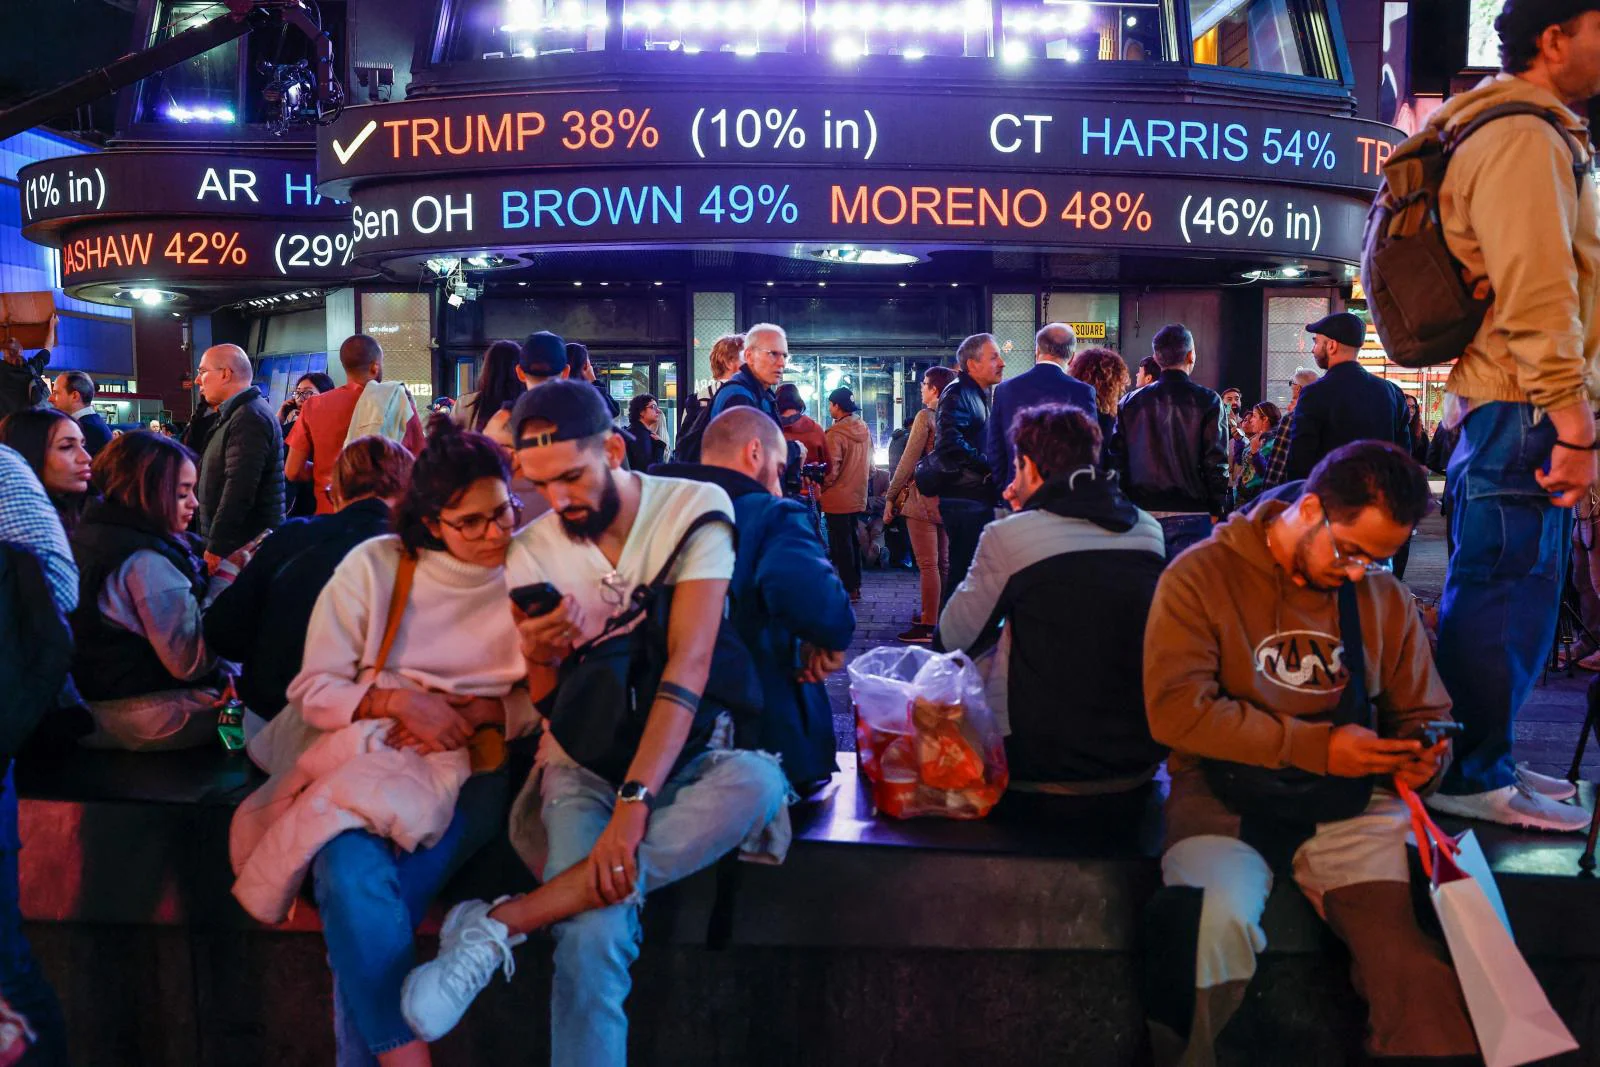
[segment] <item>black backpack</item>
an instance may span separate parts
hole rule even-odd
[[[1568,144],[1573,156],[1573,170],[1580,196],[1589,165],[1581,149],[1553,111],[1532,103],[1507,103],[1488,108],[1456,131],[1447,131],[1441,123],[1430,123],[1396,148],[1383,169],[1383,180],[1366,217],[1360,276],[1375,326],[1389,359],[1400,366],[1415,368],[1437,365],[1460,357],[1477,333],[1493,301],[1492,292],[1475,292],[1460,263],[1448,250],[1440,215],[1440,191],[1451,156],[1470,136],[1492,121],[1516,115],[1534,115],[1551,124]]]
[[[698,464],[700,460],[702,439],[710,420],[716,394],[720,392],[721,386],[717,385],[711,389],[709,396],[703,397],[696,391],[686,402],[684,413],[679,425],[673,457],[673,463]]]

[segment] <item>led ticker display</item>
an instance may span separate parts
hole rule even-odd
[[[1110,251],[1242,252],[1356,261],[1366,204],[1352,195],[1282,185],[1087,175],[823,170],[815,168],[716,168],[651,168],[630,175],[608,170],[462,178],[449,183],[399,182],[363,189],[351,211],[356,255],[380,260],[440,249],[708,242],[712,241],[849,243],[865,241],[936,246],[980,242],[994,247],[1043,245]]]
[[[353,260],[355,241],[348,222],[308,221],[296,224],[243,220],[180,220],[135,221],[77,226],[65,232],[60,248],[62,285],[76,287],[94,283],[157,280],[174,286],[189,283],[254,283],[341,282],[373,274]]]
[[[323,191],[343,195],[354,185],[406,175],[439,175],[538,168],[720,164],[1076,172],[1280,181],[1368,191],[1376,188],[1381,165],[1404,134],[1383,124],[1347,118],[1182,103],[1128,104],[996,94],[947,95],[930,89],[921,93],[741,93],[680,91],[568,92],[430,99],[348,108],[336,123],[319,131],[317,164]]]
[[[24,231],[30,239],[49,244],[59,244],[59,236],[51,232],[71,223],[123,217],[218,216],[316,220],[348,217],[348,205],[317,192],[312,161],[213,153],[140,151],[129,150],[62,157],[32,164],[20,170],[18,183]]]

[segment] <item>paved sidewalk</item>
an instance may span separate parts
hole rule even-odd
[[[1519,716],[1516,725],[1516,755],[1544,773],[1566,775],[1585,711],[1585,690],[1592,675],[1580,670],[1572,680],[1563,672],[1555,672],[1535,692]],[[857,606],[858,626],[849,659],[880,645],[896,644],[895,637],[909,626],[919,606],[919,584],[915,571],[868,570],[865,575],[862,600]],[[1436,604],[1443,587],[1446,559],[1443,521],[1435,514],[1424,521],[1415,538],[1405,580],[1422,601]],[[841,750],[854,750],[854,728],[849,699],[847,673],[842,670],[829,679],[828,687],[834,710],[835,730]],[[1600,748],[1591,744],[1583,764],[1584,778],[1600,781]]]

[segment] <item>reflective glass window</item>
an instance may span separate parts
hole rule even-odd
[[[138,121],[182,125],[215,124],[230,125],[239,120],[239,70],[241,42],[233,41],[144,79],[141,88]],[[184,31],[204,25],[223,11],[216,3],[168,1],[159,6],[155,27],[150,40],[151,45],[159,44]]]
[[[1161,5],[1154,3],[1125,3],[1060,2],[1055,0],[1005,2],[1002,21],[1003,39],[998,53],[1002,61],[1015,64],[1037,59],[1059,60],[1071,63],[1118,61],[1138,62],[1177,58],[1166,54]]]
[[[451,5],[451,20],[446,30],[442,59],[451,62],[521,58],[604,50],[608,19],[604,0],[477,0]]]
[[[817,0],[814,18],[819,50],[843,61],[866,55],[895,54],[914,60],[925,56],[989,56],[993,25],[993,9],[989,0],[923,0],[913,3],[856,3],[849,0]]]
[[[649,51],[728,52],[744,55],[801,51],[804,39],[804,7],[801,0],[758,0],[754,2],[708,3],[679,0],[627,0],[623,16],[625,47]]]
[[[1338,77],[1337,60],[1323,0],[1189,0],[1195,63],[1200,64],[1330,79]]]

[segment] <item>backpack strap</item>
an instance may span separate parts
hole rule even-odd
[[[1580,145],[1557,115],[1546,107],[1530,103],[1514,102],[1494,106],[1484,110],[1458,130],[1441,131],[1445,144],[1445,152],[1447,159],[1473,134],[1486,125],[1499,119],[1520,115],[1531,115],[1543,119],[1559,134],[1568,147],[1573,159],[1572,167],[1577,189],[1581,196],[1584,180],[1592,165],[1592,158],[1586,158]]]
[[[1367,683],[1362,630],[1355,583],[1347,581],[1339,588],[1337,596],[1344,664],[1349,675],[1336,716],[1338,724],[1355,723],[1375,729],[1376,725]]]

